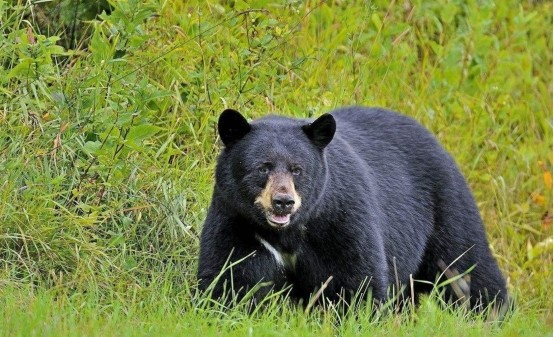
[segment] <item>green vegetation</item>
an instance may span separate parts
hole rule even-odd
[[[102,0],[77,11],[79,1],[61,0],[62,29],[49,29],[43,15],[52,3],[19,0],[0,3],[0,335],[287,335],[337,335],[544,336],[552,334],[552,2],[531,1],[323,1],[224,1],[217,3],[150,0],[109,1],[112,10],[80,24],[79,33],[69,36],[72,13],[88,20],[93,10],[107,8]],[[510,319],[500,326],[467,316],[463,311],[444,311],[428,298],[416,309],[382,317],[363,306],[357,316],[339,317],[332,308],[318,308],[308,313],[277,297],[265,309],[250,315],[242,308],[219,311],[194,293],[199,234],[211,194],[214,165],[219,146],[214,126],[218,115],[225,107],[233,107],[253,118],[275,111],[288,116],[313,117],[341,105],[385,106],[412,116],[429,128],[455,157],[473,190],[484,219],[492,247],[518,306]]]

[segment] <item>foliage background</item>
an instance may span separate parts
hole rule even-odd
[[[302,316],[283,302],[278,312],[289,320],[276,324],[276,314],[265,313],[256,319],[239,311],[227,313],[219,328],[206,328],[209,314],[189,299],[194,296],[198,237],[211,193],[214,163],[219,149],[215,126],[219,111],[232,106],[252,118],[273,112],[289,116],[313,117],[339,106],[356,104],[388,107],[414,117],[431,130],[457,160],[473,190],[484,219],[491,245],[519,305],[513,321],[501,329],[455,319],[429,304],[401,325],[393,318],[365,328],[410,333],[409,329],[441,327],[456,329],[459,334],[475,332],[552,334],[552,3],[540,1],[323,1],[254,1],[186,2],[167,0],[86,1],[70,0],[39,2],[18,0],[0,3],[0,282],[0,313],[7,324],[1,327],[8,334],[32,332],[17,329],[22,324],[33,327],[33,316],[52,323],[46,331],[55,335],[83,331],[111,334],[109,320],[114,319],[114,332],[123,321],[131,333],[144,324],[161,334],[185,332],[165,330],[155,320],[193,318],[207,330],[195,330],[195,324],[183,325],[195,332],[262,331],[273,324],[290,333],[320,330],[321,334],[361,333],[350,324],[342,331],[333,323]],[[75,314],[64,322],[62,312]]]

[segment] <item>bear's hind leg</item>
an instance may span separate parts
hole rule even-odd
[[[507,299],[507,293],[505,281],[491,252],[481,218],[470,191],[461,175],[457,175],[449,178],[449,184],[446,184],[438,194],[435,207],[435,218],[434,231],[427,244],[424,263],[418,274],[427,281],[434,281],[438,275],[443,275],[439,283],[445,280],[458,278],[460,274],[468,274],[448,285],[446,289],[447,300],[454,301],[467,302],[467,296],[470,295],[470,306],[473,310],[481,311],[494,301],[506,303]]]

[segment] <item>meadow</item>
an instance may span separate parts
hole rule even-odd
[[[552,336],[552,140],[552,1],[412,1],[297,1],[180,1],[176,0],[44,1],[16,0],[0,3],[0,233],[0,335],[11,336],[141,336],[368,336]],[[383,106],[413,117],[429,128],[454,157],[471,186],[483,218],[492,250],[505,276],[516,307],[502,324],[477,318],[460,309],[443,310],[434,297],[424,298],[419,306],[390,315],[362,304],[353,315],[339,315],[333,306],[306,310],[277,295],[262,309],[249,313],[243,305],[230,309],[215,305],[195,292],[199,235],[212,192],[215,160],[220,148],[215,126],[219,113],[229,106],[252,118],[271,113],[307,118],[347,105]]]

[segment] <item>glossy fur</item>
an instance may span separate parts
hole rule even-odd
[[[270,290],[290,285],[292,297],[307,299],[332,275],[324,294],[332,300],[337,300],[341,294],[347,297],[368,280],[374,299],[386,299],[389,286],[409,283],[409,278],[434,282],[443,269],[438,266],[442,263],[449,265],[457,259],[448,272],[462,273],[473,267],[469,282],[472,308],[486,305],[493,299],[505,300],[507,296],[505,282],[489,249],[482,221],[467,183],[451,157],[429,132],[412,119],[383,109],[351,107],[336,110],[314,122],[316,127],[307,126],[311,121],[271,116],[259,119],[249,124],[233,111],[224,113],[219,121],[219,132],[226,146],[218,159],[213,197],[202,233],[198,275],[201,289],[205,291],[227,262],[246,259],[228,270],[216,284],[212,295],[217,298],[232,286],[235,294],[241,296],[259,282],[271,282],[256,293],[259,299]],[[263,212],[255,203],[267,180],[267,175],[277,173],[290,175],[291,167],[301,167],[301,173],[293,176],[294,186],[301,199],[301,205],[285,228],[276,228],[269,225]],[[430,291],[425,284],[416,282],[416,293]],[[271,170],[265,176],[259,167],[270,162]],[[445,295],[456,300],[456,294],[449,289]]]

